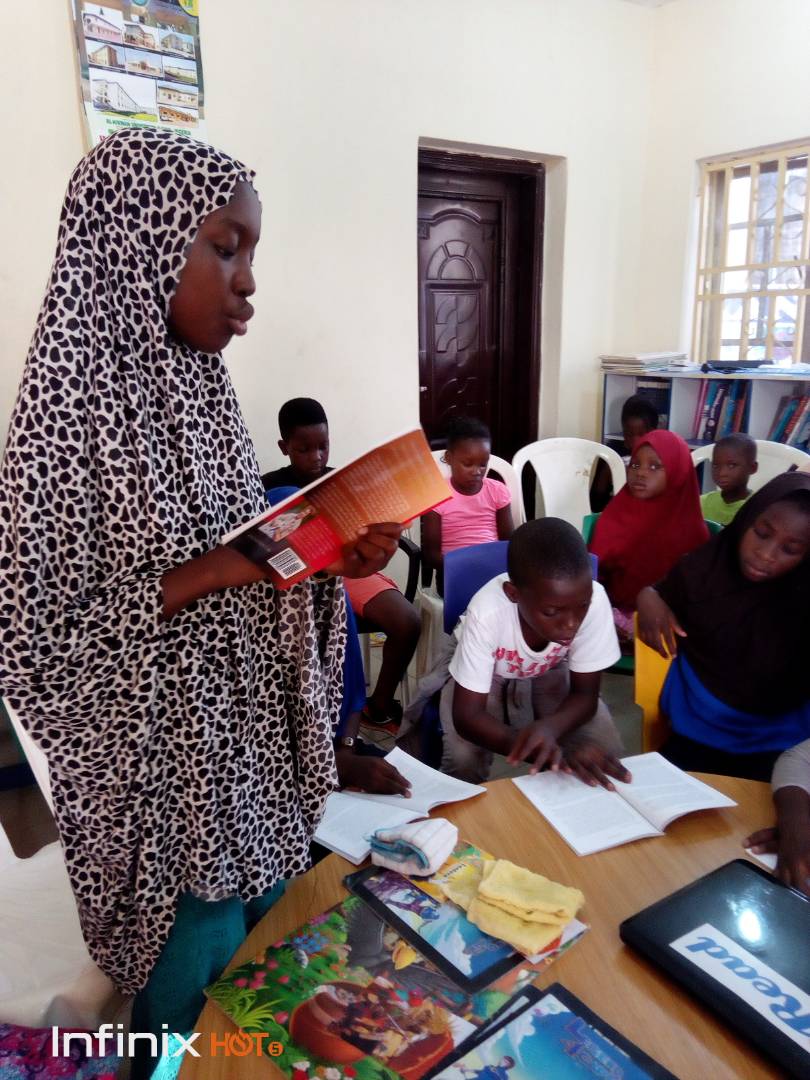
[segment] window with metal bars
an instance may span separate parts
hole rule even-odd
[[[804,333],[810,277],[807,181],[810,143],[703,164],[700,200],[700,232],[692,356],[700,362],[711,360],[771,360],[781,365],[810,361],[810,333]]]

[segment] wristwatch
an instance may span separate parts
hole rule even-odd
[[[349,736],[340,737],[339,744],[342,748],[351,748],[355,746],[356,741],[355,737]]]

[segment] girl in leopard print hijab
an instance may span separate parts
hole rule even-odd
[[[336,779],[331,738],[339,707],[344,639],[343,590],[331,579],[277,592],[253,564],[217,544],[223,533],[259,513],[265,504],[257,463],[220,351],[251,317],[252,255],[259,237],[260,207],[245,166],[206,146],[167,132],[129,129],[108,138],[77,165],[61,213],[56,256],[13,413],[0,479],[0,688],[48,758],[57,823],[86,941],[96,962],[125,994],[143,989],[176,921],[189,905],[206,924],[198,950],[222,933],[215,911],[238,909],[238,932],[227,931],[219,958],[201,957],[190,1011],[200,1009],[200,987],[217,975],[244,932],[243,905],[307,869],[310,837]],[[396,527],[372,527],[339,569],[362,577],[385,564],[396,546]],[[182,1032],[182,1025],[164,1012],[150,1021]],[[172,999],[182,998],[182,972],[172,971]]]

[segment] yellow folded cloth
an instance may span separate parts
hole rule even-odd
[[[467,911],[467,916],[471,922],[484,932],[507,943],[524,955],[531,956],[539,953],[561,935],[561,926],[530,922],[520,919],[487,902],[479,894],[471,902]]]
[[[580,890],[555,883],[544,877],[508,861],[509,860],[493,860],[494,865],[486,867],[479,886],[479,897],[488,903],[523,921],[544,924],[564,925],[572,919],[584,902],[584,896]]]
[[[440,886],[446,897],[467,912],[471,902],[477,896],[482,877],[482,871],[494,864],[494,860],[485,860],[480,868],[473,864],[459,864],[458,868],[446,879],[440,882]]]

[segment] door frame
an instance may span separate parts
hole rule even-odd
[[[516,303],[519,314],[515,338],[515,351],[528,356],[528,369],[525,374],[528,392],[519,394],[514,410],[518,421],[515,426],[533,441],[539,437],[539,407],[541,360],[542,290],[545,196],[545,166],[539,162],[493,157],[465,152],[455,152],[419,146],[417,195],[446,195],[440,188],[424,190],[419,178],[423,169],[435,169],[462,175],[488,173],[494,176],[505,174],[516,176],[521,180],[521,195],[518,213],[518,227],[521,239],[518,245],[519,258]],[[502,272],[499,284],[499,310],[504,311],[504,276]],[[504,229],[501,236],[501,261],[502,267],[506,237]],[[470,198],[477,194],[471,190]]]

